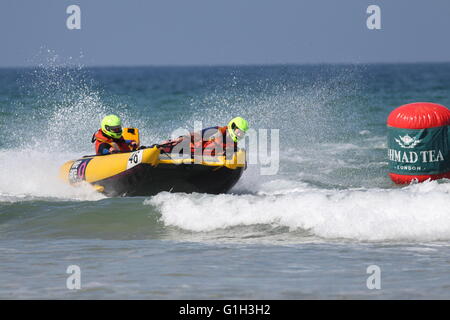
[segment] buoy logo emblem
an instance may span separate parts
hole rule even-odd
[[[413,148],[422,141],[421,139],[417,139],[414,137],[412,137],[407,134],[404,136],[399,136],[399,139],[395,138],[394,138],[396,142],[400,145],[400,147],[407,149],[411,149]]]

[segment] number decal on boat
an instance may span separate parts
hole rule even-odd
[[[127,165],[127,169],[130,169],[139,164],[142,162],[142,158],[143,150],[138,150],[138,151],[131,153],[130,157],[129,157]]]

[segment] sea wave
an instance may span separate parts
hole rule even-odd
[[[378,189],[328,190],[308,187],[301,183],[289,193],[289,189],[271,190],[273,185],[252,195],[237,195],[231,194],[215,195],[161,193],[149,199],[145,200],[144,204],[156,206],[161,213],[161,220],[166,225],[197,232],[204,232],[221,229],[262,224],[274,227],[287,227],[292,231],[302,229],[324,239],[348,239],[374,241],[392,240],[435,241],[450,239],[450,208],[447,203],[450,192],[450,182],[440,183],[433,181],[395,189]]]

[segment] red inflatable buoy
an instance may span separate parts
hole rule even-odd
[[[388,131],[388,142],[389,176],[395,183],[402,184],[409,183],[414,180],[421,182],[430,179],[450,178],[450,163],[449,140],[448,130],[450,123],[450,110],[444,106],[434,103],[420,102],[403,105],[399,107],[390,113],[387,121]]]

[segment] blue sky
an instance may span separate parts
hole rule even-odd
[[[420,62],[450,61],[450,0],[372,0],[185,0],[1,0],[0,5],[0,66],[13,66],[32,65],[38,63],[36,56],[43,48],[51,49],[61,56],[79,58],[83,52],[82,63],[86,65],[202,65],[245,64],[312,63]],[[68,30],[66,26],[66,8],[73,3],[81,7],[81,30]],[[381,30],[368,30],[366,26],[367,7],[373,4],[381,7]]]

